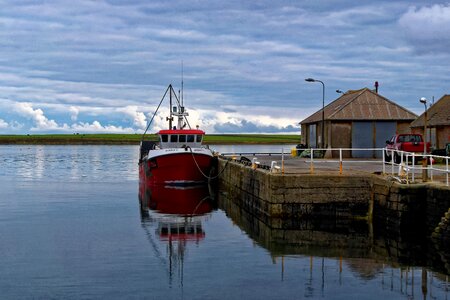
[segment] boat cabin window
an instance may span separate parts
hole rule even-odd
[[[160,143],[159,147],[162,149],[167,148],[176,148],[188,146],[197,148],[202,146],[201,144],[204,138],[203,134],[187,134],[189,131],[184,135],[182,130],[178,130],[171,133],[172,132],[161,134],[159,135]]]

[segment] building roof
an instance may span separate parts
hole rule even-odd
[[[429,108],[427,111],[427,126],[450,126],[450,95],[445,95],[431,106]],[[424,127],[424,113],[419,116],[416,120],[411,123],[411,127]]]
[[[364,88],[359,90],[349,91],[344,94],[340,97],[326,106],[324,109],[324,119],[327,120],[345,121],[352,120],[393,120],[412,121],[416,119],[417,115],[410,111],[384,97],[367,88]],[[301,124],[305,124],[318,122],[322,120],[322,108],[301,122]]]

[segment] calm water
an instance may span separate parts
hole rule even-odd
[[[350,230],[334,226],[314,230],[314,224],[266,224],[256,220],[232,204],[222,192],[203,188],[187,190],[165,189],[152,191],[151,198],[142,201],[150,210],[141,214],[138,198],[137,146],[0,146],[0,299],[7,299],[289,299],[300,298],[325,299],[450,299],[448,276],[433,267],[423,267],[413,261],[439,261],[440,257],[401,257],[384,248],[386,241],[374,236],[370,228],[359,225]],[[186,199],[178,212],[166,205],[169,200],[176,204],[179,199]]]

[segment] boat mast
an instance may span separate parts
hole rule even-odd
[[[170,111],[169,118],[168,117],[169,125],[169,130],[173,129],[172,128],[172,119],[173,121],[172,112],[172,95],[173,89],[171,83],[169,86],[170,91],[169,92]]]
[[[184,73],[183,66],[183,62],[182,60],[181,77],[181,106],[184,107],[184,98],[183,91],[184,93],[184,88],[183,73]]]

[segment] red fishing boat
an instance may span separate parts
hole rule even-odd
[[[170,106],[170,115],[166,119],[168,122],[168,129],[160,130],[157,134],[158,141],[153,141],[145,140],[145,131],[141,141],[140,148],[139,173],[140,185],[194,185],[206,182],[210,176],[213,157],[213,152],[202,144],[205,132],[197,128],[192,130],[187,119],[188,114],[183,105],[183,101],[178,98],[171,85],[169,85],[160,103],[147,128],[148,129],[152,122],[162,102],[169,94]],[[177,125],[173,126],[174,117],[177,118]],[[189,129],[185,129],[188,125]]]

